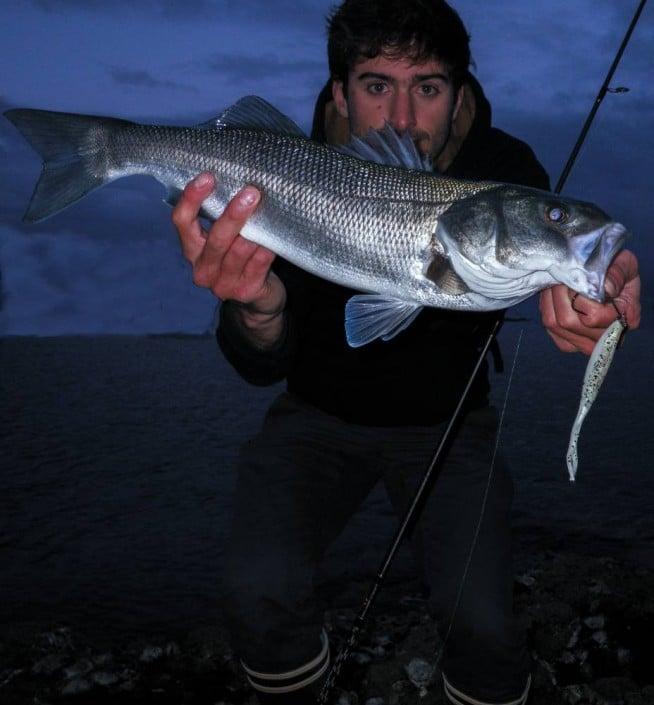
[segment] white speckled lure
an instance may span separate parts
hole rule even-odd
[[[581,427],[584,420],[594,401],[605,378],[614,356],[615,351],[627,327],[624,317],[620,315],[618,319],[608,327],[597,342],[589,359],[584,377],[579,408],[571,432],[566,458],[570,481],[575,481],[578,462],[577,444]]]

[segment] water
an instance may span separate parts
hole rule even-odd
[[[64,621],[122,634],[144,630],[185,630],[220,619],[220,569],[234,486],[233,467],[238,448],[256,429],[269,402],[282,386],[262,389],[245,385],[222,359],[212,338],[172,337],[1,338],[0,429],[0,623],[3,627]],[[515,520],[519,556],[545,548],[614,556],[654,567],[654,480],[652,475],[654,399],[650,369],[653,331],[630,334],[582,431],[577,484],[569,484],[564,458],[570,426],[576,413],[585,359],[557,353],[537,324],[526,324],[500,445],[511,463],[516,481]],[[394,517],[381,489],[374,492],[328,556],[320,580],[341,587],[372,574],[394,529]],[[520,324],[506,324],[502,337],[508,370]],[[400,577],[411,572],[411,553],[405,549],[395,570]],[[501,405],[508,374],[494,380],[495,402]]]

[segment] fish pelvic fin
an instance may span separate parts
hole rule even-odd
[[[345,312],[345,324],[346,338],[350,347],[360,347],[380,337],[385,341],[390,340],[410,325],[422,309],[421,305],[375,294],[363,294],[354,296],[346,303]]]
[[[27,223],[39,222],[64,209],[95,189],[111,180],[108,174],[107,152],[109,135],[117,126],[130,123],[117,119],[29,109],[12,109],[4,113],[43,159],[42,171],[23,219]]]

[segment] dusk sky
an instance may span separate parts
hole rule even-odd
[[[327,77],[324,18],[331,4],[322,0],[243,0],[237,3],[214,0],[112,0],[20,0],[2,4],[0,108],[25,107],[113,116],[149,123],[194,124],[207,119],[246,94],[261,95],[308,129],[315,96]],[[151,179],[131,178],[113,183],[43,223],[29,226],[20,223],[40,170],[40,160],[7,120],[0,119],[0,267],[2,291],[0,334],[56,335],[61,334],[203,332],[210,326],[216,299],[193,286],[188,265],[182,258],[161,186]],[[638,0],[553,0],[549,2],[454,0],[471,34],[475,71],[493,106],[495,125],[529,142],[555,182],[636,8]],[[652,310],[650,283],[654,274],[654,199],[652,191],[654,156],[654,5],[646,8],[612,84],[629,87],[631,92],[607,96],[564,193],[597,203],[634,233],[630,246],[642,262],[645,307]]]

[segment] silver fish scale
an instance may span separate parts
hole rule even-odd
[[[467,182],[440,177],[422,171],[384,166],[341,154],[330,147],[306,139],[261,130],[231,129],[216,130],[134,125],[113,134],[110,144],[111,157],[116,173],[148,173],[168,186],[182,187],[193,175],[206,170],[216,174],[218,185],[207,209],[216,217],[235,192],[247,182],[263,190],[263,202],[242,233],[311,272],[359,289],[406,296],[411,288],[411,296],[425,301],[434,285],[422,276],[435,252],[443,252],[433,236],[439,217],[453,202],[499,185],[489,182]]]

